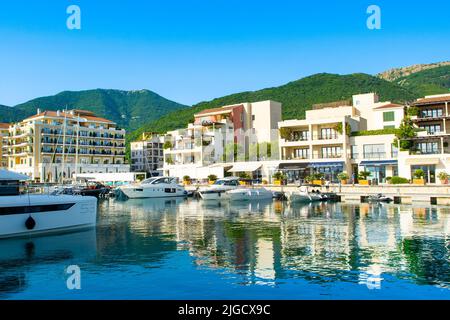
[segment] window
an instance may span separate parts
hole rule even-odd
[[[305,141],[309,140],[309,132],[307,131],[297,131],[293,132],[293,140],[296,141]]]
[[[435,118],[442,117],[443,115],[443,110],[441,109],[424,109],[426,110],[422,110],[421,115],[422,113],[422,117],[427,118]]]
[[[367,159],[381,159],[386,157],[385,146],[384,144],[371,144],[367,145],[364,145],[364,158]]]
[[[428,134],[432,135],[435,134],[440,133],[442,128],[440,124],[432,124],[430,125],[424,125],[420,126],[421,129],[426,130]]]
[[[421,143],[418,143],[416,147],[419,154],[438,154],[439,152],[439,143],[437,142],[425,142]]]
[[[383,115],[383,121],[386,122],[390,122],[395,121],[395,115],[394,111],[390,111],[388,112],[384,112]]]
[[[327,139],[325,140],[332,139],[336,139],[337,137],[337,135],[335,129],[331,128],[322,128],[321,130],[321,134],[320,139]]]
[[[255,121],[255,115],[252,115],[252,121]]]
[[[300,148],[302,149],[295,149],[294,152],[294,156],[295,158],[304,159],[308,159],[309,157],[309,150],[305,148]]]
[[[323,147],[322,150],[322,158],[338,158],[342,156],[341,149],[341,147],[340,146],[336,146],[334,147]]]
[[[351,146],[351,158],[354,159],[358,159],[358,147],[356,145],[352,145],[354,146]]]

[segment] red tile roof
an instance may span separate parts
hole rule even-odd
[[[449,102],[450,100],[450,94],[448,95],[439,97],[435,97],[425,98],[419,99],[414,102],[413,105],[429,104],[436,103],[442,103]]]
[[[81,117],[82,118],[84,118],[89,121],[96,121],[109,123],[113,123],[113,122],[107,119],[95,116],[92,112],[87,111],[85,114],[92,114],[92,116],[90,115],[84,115],[83,112],[79,112],[82,110],[75,110],[75,113]],[[58,117],[58,115],[57,111],[45,111],[38,114],[25,119],[26,120],[30,120],[35,118],[44,116],[51,117]],[[69,118],[75,118],[75,116],[68,112],[60,112],[59,117],[64,118],[64,117]]]
[[[9,123],[0,123],[0,129],[8,129],[10,125]]]
[[[196,118],[198,116],[206,115],[204,114],[218,113],[222,113],[228,111],[230,112],[237,107],[243,106],[241,105],[235,105],[233,106],[229,106],[218,108],[210,109],[206,109],[200,112],[195,114]]]
[[[375,108],[375,110],[382,109],[400,108],[402,108],[405,106],[398,104],[396,104],[391,103]]]

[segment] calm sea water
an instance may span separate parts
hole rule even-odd
[[[101,202],[97,229],[76,233],[40,238],[0,241],[0,299],[450,299],[450,209],[441,207],[421,207],[368,204],[326,204],[290,206],[280,202],[265,202],[245,204],[209,203],[193,200],[149,200],[111,201]],[[77,264],[81,271],[81,290],[68,290],[66,267]]]

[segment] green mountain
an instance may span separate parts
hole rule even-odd
[[[420,96],[431,95],[435,94],[448,93],[450,92],[450,65],[447,65],[429,69],[428,69],[410,74],[410,75],[396,79],[395,82],[401,86],[415,92]]]
[[[28,116],[35,114],[37,109],[45,110],[80,109],[89,110],[100,116],[107,118],[115,122],[120,126],[129,130],[133,130],[140,127],[144,123],[157,119],[169,112],[185,108],[187,106],[166,99],[149,90],[129,91],[116,90],[94,89],[96,90],[76,91],[65,91],[53,96],[37,98],[9,109],[1,108],[0,121],[18,121]]]
[[[377,77],[366,74],[359,74],[341,75],[324,73],[314,75],[276,87],[250,92],[243,92],[219,98],[206,102],[202,102],[192,107],[169,113],[155,121],[150,121],[138,130],[130,135],[131,140],[135,139],[144,131],[153,131],[162,132],[185,127],[190,120],[192,120],[194,114],[205,109],[219,107],[232,104],[244,102],[253,102],[267,100],[274,100],[283,103],[283,119],[304,118],[305,112],[314,104],[350,99],[355,94],[374,92],[379,94],[382,101],[404,102],[412,100],[416,98],[417,94],[409,89]]]
[[[14,114],[14,109],[10,107],[4,105],[0,105],[0,122],[10,122],[15,121],[16,117],[15,112]]]

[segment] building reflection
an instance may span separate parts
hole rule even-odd
[[[450,220],[448,209],[435,207],[425,208],[378,204],[351,205],[326,203],[292,206],[282,203],[254,204],[206,204],[195,201],[188,201],[180,205],[176,214],[176,238],[179,250],[188,250],[197,265],[212,268],[225,268],[244,276],[248,283],[266,283],[286,277],[299,276],[311,281],[351,281],[365,285],[371,289],[382,289],[383,275],[388,274],[401,277],[404,272],[420,276],[428,284],[448,285],[450,272],[448,267],[449,255],[448,237]],[[441,264],[430,258],[429,253],[440,256]],[[440,270],[429,270],[436,267]]]

